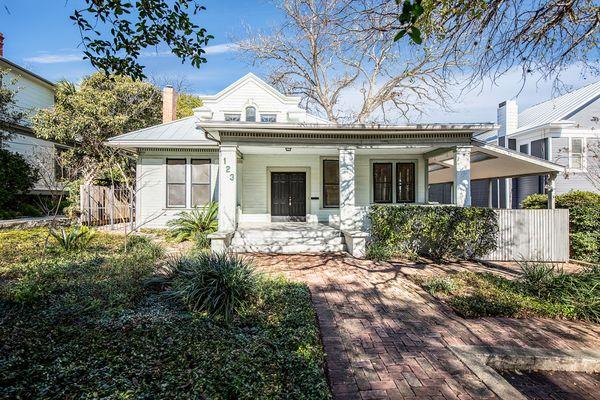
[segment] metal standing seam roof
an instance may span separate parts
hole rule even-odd
[[[600,81],[598,81],[558,97],[538,104],[528,108],[519,113],[518,118],[518,127],[517,132],[559,121],[566,119],[575,112],[590,102],[600,98]]]
[[[191,116],[170,122],[142,129],[117,136],[109,139],[108,142],[114,144],[127,142],[129,144],[134,144],[138,142],[193,142],[198,145],[216,145],[216,142],[207,138],[205,133],[202,129],[197,127],[198,120],[195,116]]]

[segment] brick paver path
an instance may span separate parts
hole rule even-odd
[[[399,265],[354,259],[346,255],[273,255],[258,254],[250,255],[258,269],[270,273],[282,273],[291,279],[305,282],[309,285],[318,317],[327,358],[327,372],[335,399],[399,399],[408,398],[431,399],[484,399],[497,397],[448,348],[455,345],[491,345],[578,349],[589,348],[600,348],[600,329],[598,325],[563,321],[536,319],[515,320],[490,318],[470,320],[462,319],[405,278]]]

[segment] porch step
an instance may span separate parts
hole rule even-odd
[[[235,233],[229,248],[232,252],[258,252],[288,254],[299,253],[340,252],[346,250],[345,242],[339,230],[323,224],[289,223],[279,223],[262,226],[239,227]]]

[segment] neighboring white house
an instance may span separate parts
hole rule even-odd
[[[37,110],[54,106],[54,92],[55,88],[53,83],[38,75],[14,63],[3,57],[3,38],[0,32],[0,69],[6,72],[4,79],[0,84],[4,85],[17,91],[16,98],[16,106],[22,111],[26,112],[28,116],[18,125],[11,128],[12,137],[4,145],[6,149],[21,154],[32,164],[40,169],[46,175],[35,184],[32,192],[43,194],[55,189],[54,185],[56,174],[60,173],[55,166],[55,153],[64,147],[54,142],[37,138],[31,128],[30,118]]]
[[[513,100],[502,102],[498,109],[498,124],[500,128],[496,134],[492,133],[482,134],[479,138],[517,151],[551,161],[565,167],[565,171],[556,178],[556,194],[560,194],[573,190],[598,191],[598,187],[593,185],[590,180],[590,170],[597,170],[599,166],[588,151],[591,146],[598,146],[600,137],[600,81],[530,107],[519,112],[517,102]],[[543,175],[515,178],[499,184],[499,191],[494,183],[494,194],[498,195],[493,200],[493,204],[505,207],[507,203],[509,208],[517,208],[524,198],[533,193],[545,193],[546,179]],[[487,204],[487,199],[484,192],[474,187],[473,196],[474,204]]]
[[[348,125],[332,124],[299,108],[300,98],[283,95],[254,75],[248,74],[215,95],[203,98],[204,106],[195,110],[195,116],[168,122],[174,112],[176,97],[170,88],[165,89],[163,110],[167,121],[162,124],[111,138],[107,144],[133,151],[138,155],[137,170],[136,217],[138,226],[162,227],[180,212],[215,201],[219,203],[219,231],[213,238],[214,248],[228,244],[235,233],[232,244],[239,250],[292,251],[340,250],[344,244],[338,240],[342,231],[349,247],[354,239],[363,241],[367,208],[373,204],[428,204],[428,184],[453,181],[453,203],[464,207],[471,204],[470,180],[517,176],[523,174],[548,174],[553,178],[563,168],[555,164],[474,139],[477,134],[497,129],[494,124],[438,124],[393,126],[356,124]],[[274,241],[271,246],[252,246],[248,231],[275,221],[324,222],[329,226],[317,231],[311,230],[311,224],[302,224],[296,241],[288,247],[274,239],[290,234],[274,228],[265,234]],[[319,239],[331,234],[331,239],[325,243]]]

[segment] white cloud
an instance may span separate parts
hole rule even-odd
[[[211,45],[204,47],[204,49],[207,55],[211,55],[222,54],[237,51],[238,45],[237,43],[223,43],[225,44]],[[162,57],[171,56],[172,54],[171,50],[158,50],[154,51],[144,52],[143,51],[142,56],[149,57]]]
[[[83,61],[83,54],[69,53],[67,54],[42,54],[35,56],[24,58],[24,61],[33,63],[42,64],[47,64],[66,63],[79,61]]]

